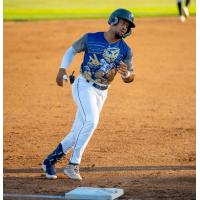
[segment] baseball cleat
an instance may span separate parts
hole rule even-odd
[[[79,171],[79,166],[78,165],[74,165],[71,164],[67,165],[64,169],[64,174],[68,176],[70,178],[76,180],[82,180],[82,176],[81,178]]]
[[[183,22],[187,21],[186,20],[185,16],[181,15],[180,17],[180,21]]]
[[[62,159],[65,155],[62,148],[62,144],[60,143],[54,151],[49,155],[48,156],[44,161],[42,167],[42,168],[45,173],[47,178],[50,179],[55,179],[57,178],[56,173],[55,164]]]
[[[189,17],[189,11],[187,7],[185,6],[183,9],[184,15],[187,17]]]
[[[57,179],[56,171],[54,165],[52,165],[48,162],[47,158],[42,165],[42,168],[45,174],[47,179]]]

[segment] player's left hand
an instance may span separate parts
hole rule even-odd
[[[118,73],[119,73],[123,76],[126,76],[128,72],[128,66],[122,61],[120,61],[120,64],[117,69]]]

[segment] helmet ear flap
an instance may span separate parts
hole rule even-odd
[[[114,16],[116,17],[112,18],[111,23],[110,21],[110,25],[114,25],[118,24],[119,20],[118,17]]]

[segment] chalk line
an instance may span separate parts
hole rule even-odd
[[[7,193],[4,193],[3,196],[6,197],[22,198],[38,198],[42,199],[40,198],[45,199],[45,198],[48,199],[65,199],[65,197],[63,196],[46,195],[35,195],[27,194],[23,194],[9,193],[11,194]]]

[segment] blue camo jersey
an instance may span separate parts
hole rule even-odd
[[[96,33],[87,33],[72,45],[76,52],[80,52],[84,51],[85,52],[83,61],[81,65],[81,74],[88,80],[105,85],[109,85],[114,78],[117,72],[117,67],[119,66],[120,60],[127,64],[129,71],[133,71],[132,58],[132,52],[129,46],[125,43],[123,39],[121,39],[114,43],[110,43],[106,40],[104,36],[104,32],[98,32]]]

